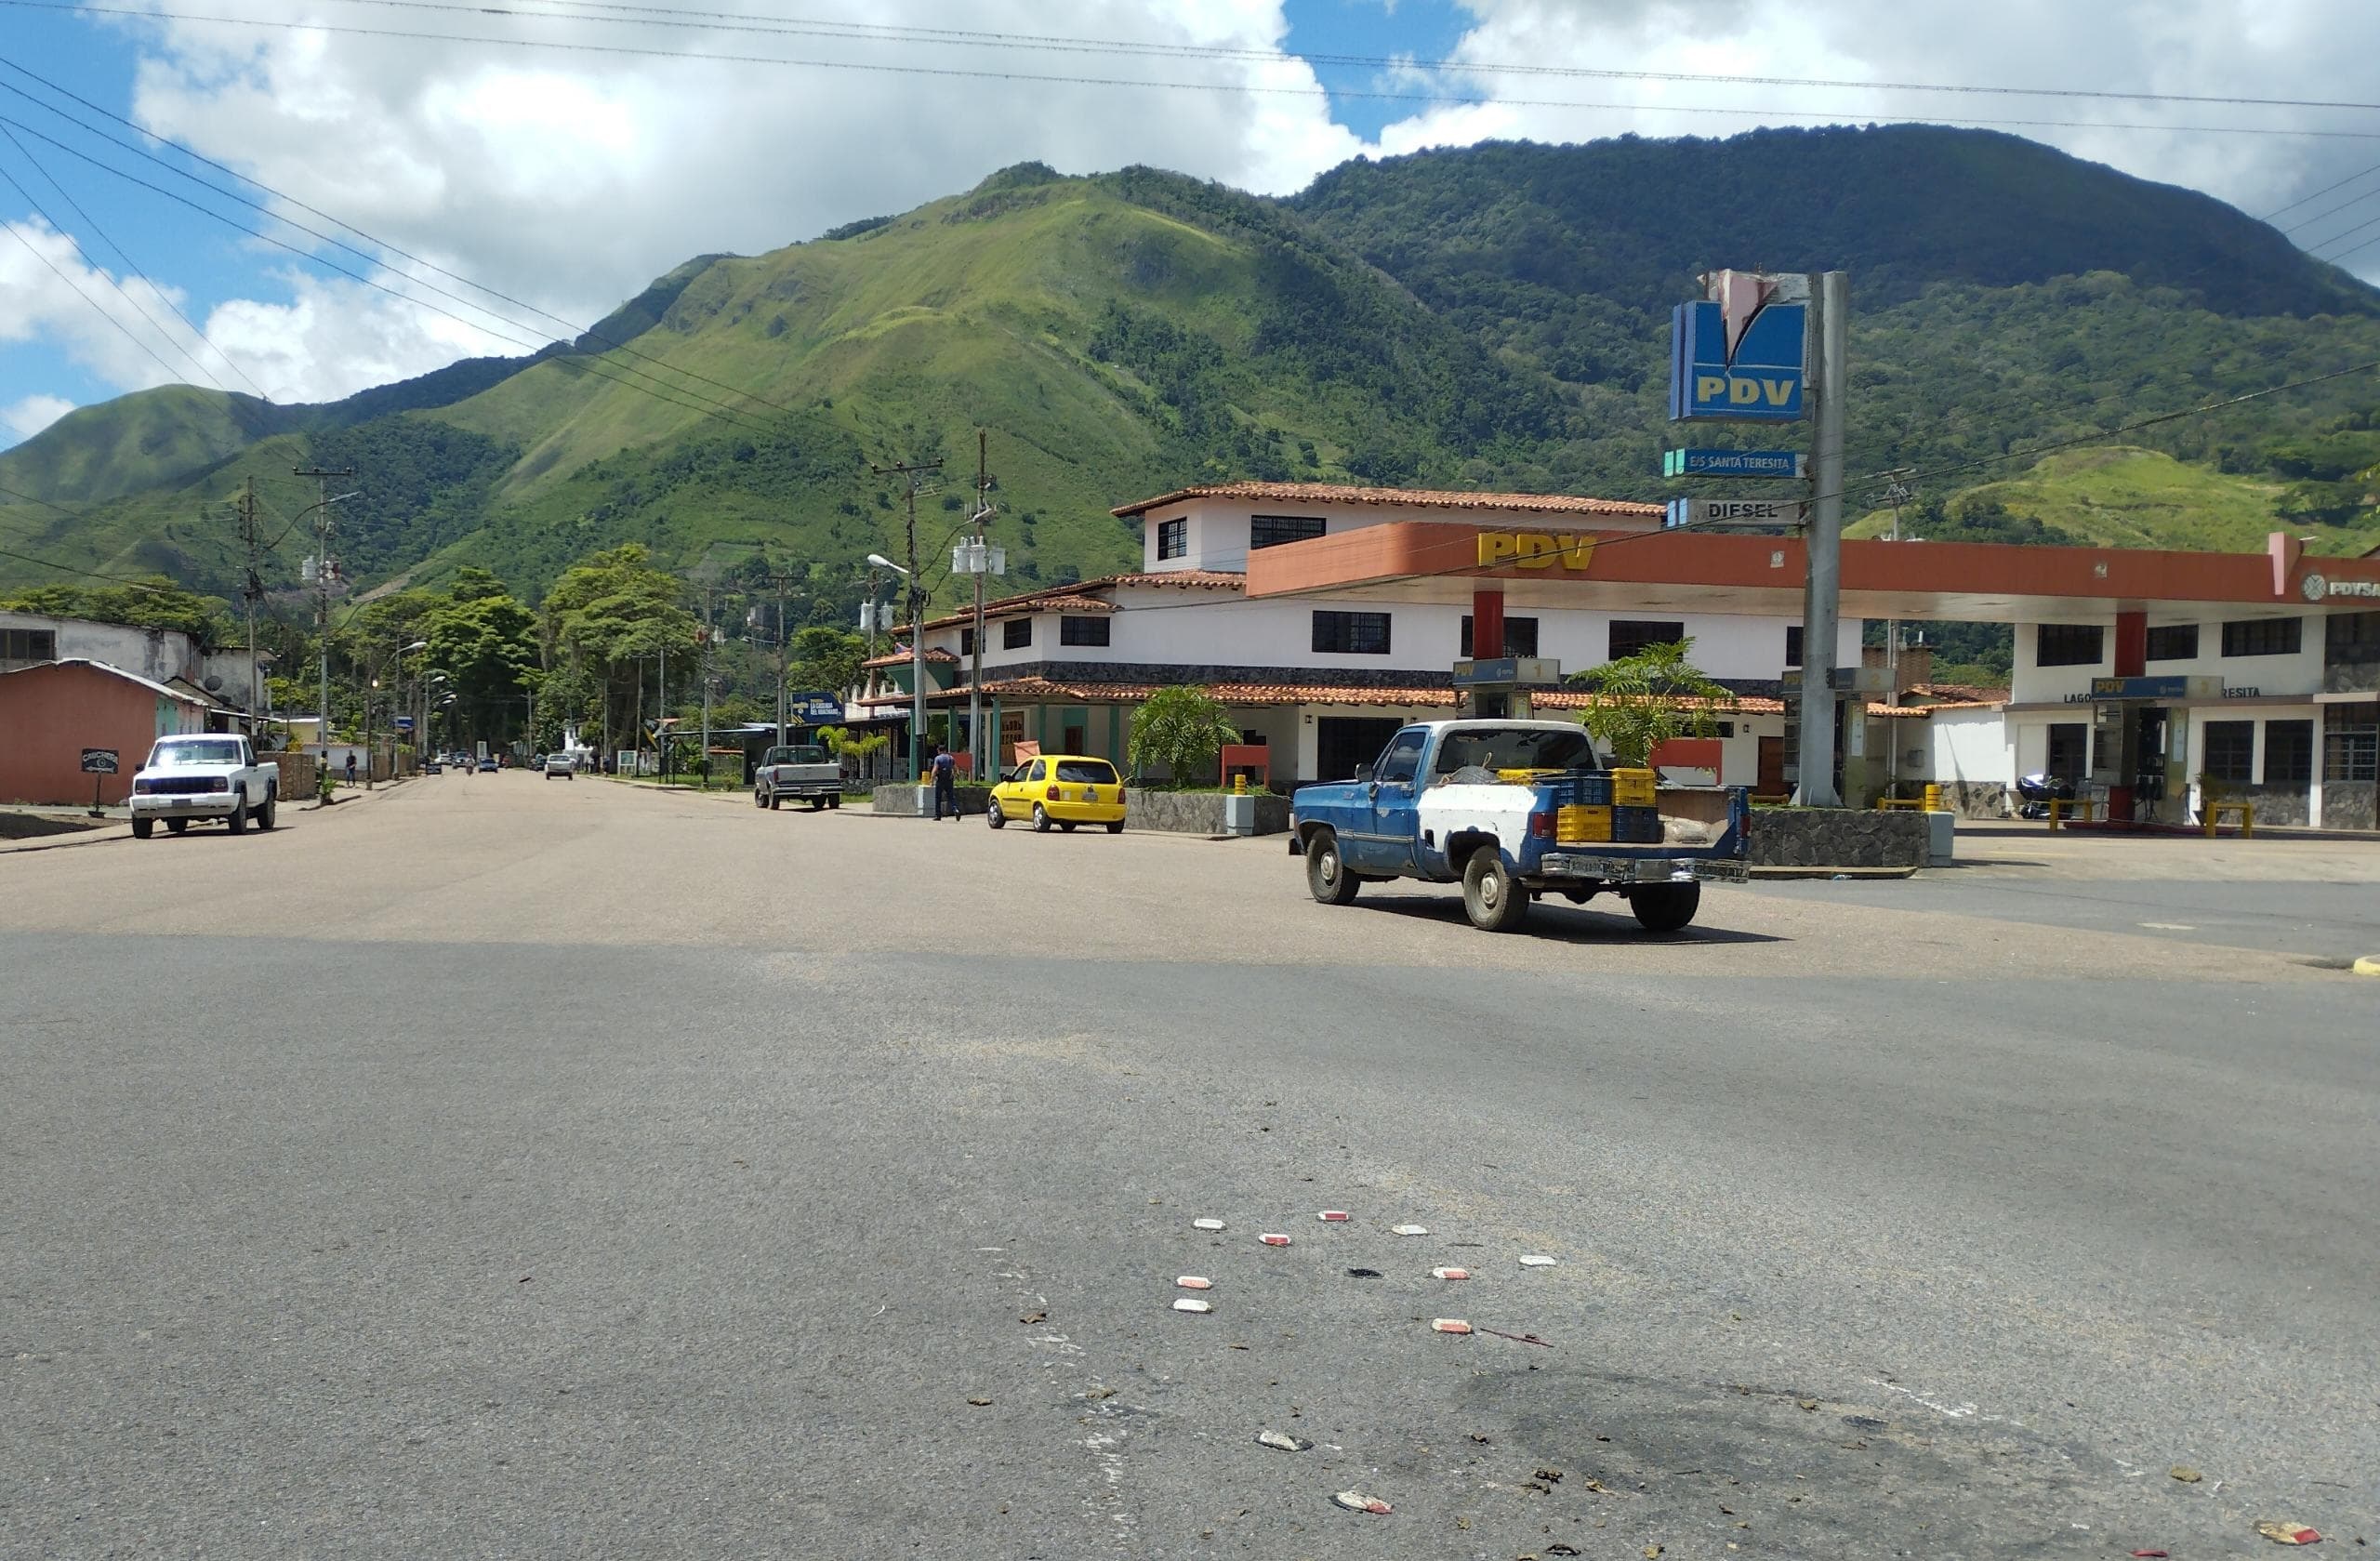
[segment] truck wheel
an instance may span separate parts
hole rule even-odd
[[[756,787],[753,793],[753,800],[756,809],[761,809],[765,810],[768,806],[768,800],[766,794]]]
[[[985,817],[988,827],[995,830],[1002,828],[1007,821],[1004,812],[996,799],[987,802]]]
[[[1630,895],[1631,908],[1643,928],[1648,932],[1665,933],[1680,931],[1692,921],[1699,907],[1700,886],[1699,882],[1639,886]]]
[[[271,830],[275,827],[277,809],[277,788],[269,787],[264,802],[258,811],[256,821],[259,830]]]
[[[143,840],[150,839],[153,832],[154,819],[136,817],[130,822],[134,838]]]
[[[827,808],[831,811],[839,811],[841,799],[840,793],[829,797],[826,801]]]
[[[1475,927],[1491,932],[1504,932],[1516,929],[1526,920],[1530,902],[1527,893],[1516,883],[1492,845],[1475,850],[1466,863],[1462,880],[1464,910]]]
[[[187,831],[189,820],[181,818],[171,818],[165,821],[169,833],[178,836]]]
[[[248,822],[248,811],[244,793],[231,814],[228,815],[227,822],[230,832],[234,835],[245,833]]]
[[[814,797],[810,800],[810,810],[813,813],[823,811],[826,805],[825,799],[821,797]]]
[[[781,811],[783,798],[779,794],[771,793],[767,805],[773,811]]]
[[[1321,830],[1308,841],[1305,854],[1306,869],[1310,893],[1317,903],[1334,906],[1345,906],[1355,902],[1361,881],[1346,869],[1333,831]]]
[[[1032,816],[1032,827],[1036,832],[1048,832],[1051,827],[1051,822],[1043,806],[1038,803],[1033,806]]]

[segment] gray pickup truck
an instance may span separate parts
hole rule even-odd
[[[777,810],[787,798],[808,800],[813,811],[827,808],[840,808],[842,782],[840,763],[818,745],[787,745],[769,747],[756,770],[754,781],[755,807]]]

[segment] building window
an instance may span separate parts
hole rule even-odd
[[[1785,654],[1783,665],[1787,668],[1801,668],[1804,664],[1804,626],[1797,624],[1786,628]]]
[[[1256,515],[1251,517],[1250,550],[1320,537],[1326,534],[1325,518],[1274,515]]]
[[[2331,659],[2336,661],[2364,661],[2380,660],[2380,611],[2331,615],[2326,620],[2326,645]]]
[[[55,631],[44,629],[0,629],[0,661],[51,661],[56,659]]]
[[[1106,647],[1111,644],[1112,621],[1105,616],[1061,615],[1061,645]]]
[[[2324,779],[2328,782],[2371,782],[2380,778],[2380,703],[2331,706],[2325,735]]]
[[[1680,642],[1686,639],[1685,627],[1682,621],[1613,619],[1609,626],[1607,659],[1616,660],[1633,655],[1650,645]]]
[[[1539,655],[1539,620],[1534,616],[1519,617],[1506,616],[1504,623],[1502,656],[1533,658]],[[1475,656],[1474,618],[1466,614],[1461,620],[1460,656],[1469,658]]]
[[[963,657],[972,657],[975,649],[975,631],[972,626],[961,628],[959,654]]]
[[[2254,783],[2254,721],[2208,721],[2204,729],[2203,774],[2215,781],[2245,785]]]
[[[2304,786],[2313,778],[2313,722],[2309,720],[2296,721],[2273,721],[2266,722],[2264,780],[2267,786]]]
[[[2302,619],[2293,617],[2225,621],[2222,632],[2222,655],[2227,657],[2297,654],[2302,645]]]
[[[1391,651],[1390,614],[1382,612],[1366,612],[1316,610],[1313,615],[1312,649],[1316,653],[1365,655],[1388,655]]]
[[[1157,558],[1160,561],[1187,557],[1187,519],[1161,521],[1158,525]]]
[[[1029,616],[1009,619],[1003,626],[1003,649],[1029,648],[1033,642],[1033,619]]]
[[[2096,666],[2103,660],[2104,628],[2100,625],[2043,624],[2037,626],[2035,664],[2040,667]]]
[[[2046,774],[2079,787],[2088,775],[2091,726],[2079,722],[2061,722],[2048,725],[2046,736]]]
[[[2151,662],[2194,659],[2198,655],[2199,626],[2192,623],[2153,627],[2147,629],[2145,659]]]

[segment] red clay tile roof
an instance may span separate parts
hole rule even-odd
[[[1186,569],[1170,572],[1120,574],[1014,595],[985,603],[986,619],[1045,612],[1089,613],[1118,611],[1114,603],[1088,593],[1121,585],[1161,585],[1185,589],[1244,589],[1245,574],[1205,570]],[[972,608],[927,620],[927,631],[972,624],[973,618]],[[907,625],[899,625],[895,631],[906,633]]]
[[[908,665],[912,658],[910,650],[905,647],[893,652],[864,661],[862,665],[864,668],[876,668]],[[946,650],[930,647],[924,652],[924,658],[927,662],[956,664],[959,657]]]
[[[1181,570],[1130,573],[1109,577],[1105,584],[1144,586],[1167,586],[1183,589],[1197,588],[1223,589],[1242,589],[1246,586],[1245,573],[1190,568]]]
[[[1978,685],[1930,681],[1911,684],[1907,691],[1911,694],[1930,696],[1937,704],[2005,704],[2011,692],[2006,688],[1990,688]]]
[[[1110,510],[1117,518],[1137,515],[1158,507],[1191,498],[1243,498],[1268,502],[1358,504],[1474,510],[1497,510],[1659,518],[1664,513],[1663,506],[1576,496],[1402,489],[1312,483],[1236,482],[1190,486]]]

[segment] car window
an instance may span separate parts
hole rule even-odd
[[[1375,779],[1383,782],[1410,782],[1415,779],[1421,754],[1426,734],[1417,730],[1397,734],[1384,750],[1375,771]]]
[[[1463,768],[1565,770],[1593,767],[1594,760],[1591,740],[1583,729],[1487,729],[1449,732],[1441,744],[1432,769],[1441,776]]]
[[[1035,781],[1042,780],[1045,776],[1045,761],[1040,760],[1035,760],[1032,764],[1027,779]]]
[[[1117,779],[1115,770],[1104,761],[1093,760],[1072,760],[1058,761],[1056,779],[1064,782],[1078,784],[1115,785]]]

